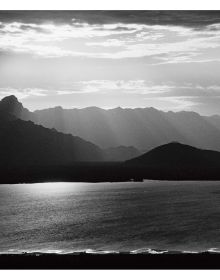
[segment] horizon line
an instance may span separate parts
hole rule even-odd
[[[123,107],[119,106],[110,108],[105,108],[96,106],[78,107],[73,107],[69,108],[63,107],[61,105],[57,105],[59,106],[47,107],[41,109],[31,110],[29,108],[25,107],[23,107],[29,110],[29,111],[33,113],[37,111],[39,111],[51,109],[60,108],[63,110],[82,110],[94,108],[101,110],[107,111],[119,109],[124,110],[137,110],[152,109],[160,112],[169,113],[175,113],[173,114],[182,113],[192,113],[196,114],[200,116],[210,117],[214,117],[215,116],[220,117],[220,114],[218,114],[204,115],[195,111],[189,110],[172,111],[172,110],[165,111],[151,106],[149,107]],[[15,95],[13,94],[5,96],[1,99],[1,102],[4,98],[13,97],[14,97],[23,105],[22,101]]]

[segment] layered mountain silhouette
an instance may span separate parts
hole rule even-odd
[[[23,106],[14,95],[11,95],[4,98],[0,101],[0,113],[2,117],[13,119],[30,120],[34,119],[34,114],[32,113],[27,109],[23,107]]]
[[[102,150],[95,145],[81,139],[81,138],[68,135],[34,124],[30,121],[14,120],[10,121],[0,121],[0,158],[1,160],[0,165],[49,165],[70,164],[79,161],[98,161],[103,160],[104,156]]]
[[[19,163],[39,165],[46,164],[69,164],[74,162],[83,161],[123,161],[139,155],[139,151],[132,147],[115,147],[110,149],[102,150],[97,146],[76,136],[59,132],[53,128],[51,129],[46,128],[41,125],[34,124],[35,114],[23,107],[22,102],[21,104],[14,95],[3,98],[0,102],[0,129],[1,145],[0,150],[1,164],[12,164],[12,157],[14,164]]]
[[[170,142],[172,143],[165,144],[153,149],[150,151],[136,158],[127,161],[128,164],[148,167],[159,168],[172,168],[174,169],[179,168],[183,169],[189,168],[220,168],[220,152],[208,150],[204,150],[200,149],[187,145],[182,144],[177,142]]]
[[[109,148],[101,149],[96,145],[77,136],[70,134],[59,132],[54,128],[47,128],[36,123],[36,113],[31,112],[24,108],[22,104],[13,95],[0,100],[0,165],[2,173],[0,179],[1,183],[8,183],[46,181],[50,180],[69,181],[120,181],[149,179],[186,180],[220,180],[220,152],[205,149],[201,149],[187,144],[174,141],[159,146],[141,155],[139,151],[132,146],[120,146],[113,148]],[[217,145],[218,135],[218,124],[219,116],[208,117],[204,118],[194,113],[190,113],[182,112],[175,115],[177,119],[180,118],[182,124],[185,128],[189,125],[189,130],[195,128],[193,139],[198,137],[198,128],[205,132],[209,131],[213,137],[208,144]],[[117,115],[115,121],[122,117],[122,123],[125,122],[125,118],[130,114],[129,118],[131,123],[136,122],[134,129],[138,130],[138,122],[142,123],[140,115],[137,122],[135,110],[124,110],[119,108],[111,111],[112,116]],[[152,130],[158,125],[156,116],[160,115],[161,122],[163,122],[164,114],[172,115],[175,113],[163,113],[153,109],[149,109],[147,113],[151,118]],[[160,127],[158,135],[155,131],[150,134],[149,126],[147,131],[151,140],[153,134],[157,141],[161,141],[159,135],[163,131],[163,135],[174,129],[166,127],[167,131]],[[98,125],[93,127],[94,135],[101,134],[104,140],[104,132]],[[95,108],[84,109],[85,112],[92,111],[94,115],[103,110]],[[56,114],[54,125],[63,119]],[[114,163],[117,158],[123,158],[127,161]],[[209,139],[210,134],[204,134],[202,140]],[[66,111],[61,108],[57,108],[61,115]],[[129,131],[130,124],[125,128]],[[186,119],[191,120],[186,123]],[[152,142],[147,142],[147,146]],[[91,121],[94,125],[92,117]],[[77,119],[81,123],[80,118]]]
[[[29,113],[29,111],[23,108],[22,104],[18,102],[14,95],[3,99],[0,103],[0,114],[1,118],[0,123],[0,165],[8,166],[25,165],[49,165],[70,164],[79,161],[99,161],[104,159],[104,153],[99,147],[91,143],[80,138],[58,132],[54,129],[49,129],[39,125],[37,125],[30,121],[26,121],[19,119],[20,117],[24,119]]]
[[[157,110],[153,108],[146,108],[126,109],[118,108],[107,110],[95,107],[90,107],[82,109],[65,109],[58,107],[31,112],[27,109],[13,96],[8,96],[3,99],[0,106],[10,111],[16,117],[23,120],[29,120],[48,128],[55,128],[57,131],[77,136],[93,143],[104,149],[112,148],[117,149],[114,155],[120,155],[122,150],[120,146],[123,146],[123,156],[120,158],[115,157],[115,159],[122,160],[128,159],[130,154],[137,156],[142,152],[147,151],[158,146],[174,141],[180,142],[189,145],[198,147],[202,149],[210,149],[220,151],[220,116],[216,115],[212,116],[202,116],[194,112],[165,112]],[[132,154],[130,147],[134,148]],[[133,152],[136,148],[136,154]]]
[[[31,121],[35,123],[36,124],[42,125],[45,127],[50,128],[54,128],[60,132],[67,134],[72,134],[67,130],[57,129],[56,126],[57,125],[53,126],[48,125],[43,122],[42,123],[36,120],[39,118],[37,117],[36,113],[31,112],[27,109],[23,107],[22,103],[18,101],[18,100],[15,96],[11,95],[4,98],[0,101],[0,118],[7,118],[5,117],[12,119],[19,119],[27,121]],[[103,160],[110,161],[123,161],[134,157],[139,155],[140,151],[135,148],[131,146],[120,146],[118,147],[113,147],[106,149],[105,148],[102,152],[103,156]],[[63,109],[61,107],[57,107],[57,110],[62,112]],[[60,126],[62,126],[62,116],[60,119]],[[72,133],[73,137],[74,136],[78,136],[77,132],[76,134]],[[92,141],[87,140],[90,142]]]
[[[102,148],[107,148],[121,146],[132,146],[141,151],[147,151],[160,145],[175,141],[205,149],[211,149],[220,151],[220,116],[210,116],[212,117],[202,116],[193,112],[165,112],[157,110],[153,108],[146,108],[126,109],[118,108],[106,110],[95,107],[91,107],[83,109],[62,109],[62,106],[49,109],[39,110],[30,115],[30,120],[49,128],[54,128],[61,132],[79,136],[86,140],[90,141]]]

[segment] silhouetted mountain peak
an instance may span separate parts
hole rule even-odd
[[[22,105],[14,95],[10,95],[3,98],[0,103],[0,111],[3,113],[7,114],[11,114],[17,117],[19,117],[22,111],[23,107]]]
[[[128,162],[132,164],[142,165],[160,168],[160,167],[173,168],[184,168],[192,166],[195,167],[204,166],[208,166],[208,165],[212,166],[220,163],[220,153],[215,151],[205,150],[200,149],[189,145],[182,144],[178,142],[170,142],[170,143],[157,147],[146,153],[136,158],[129,161]]]
[[[3,107],[9,109],[9,110],[14,108],[18,106],[22,106],[23,107],[22,105],[14,95],[9,95],[11,96],[7,96],[2,99],[0,103],[1,107]]]
[[[0,102],[0,114],[3,115],[9,115],[13,117],[14,118],[19,118],[25,120],[32,120],[32,113],[27,109],[23,107],[22,103],[18,101],[17,97],[13,95],[11,95],[3,98]]]
[[[198,150],[198,149],[189,145],[183,144],[177,141],[173,141],[168,143],[155,148],[155,149],[151,150],[154,151],[164,151],[162,150],[171,151],[176,151],[178,152],[183,151],[194,150]]]
[[[145,158],[151,158],[155,160],[157,159],[159,164],[160,161],[170,161],[179,163],[183,160],[189,162],[190,162],[191,158],[192,155],[196,153],[197,154],[199,150],[195,147],[188,145],[175,141],[162,145],[157,147],[140,157],[144,162]]]
[[[12,95],[4,97],[1,101],[3,103],[19,103],[19,102],[16,96]]]

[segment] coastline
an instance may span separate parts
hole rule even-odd
[[[44,166],[16,166],[12,167],[6,166],[1,166],[1,173],[0,184],[36,183],[53,182],[89,182],[93,183],[104,182],[143,182],[144,180],[177,181],[220,181],[220,176],[219,169],[213,168],[204,169],[198,168],[187,169],[181,168],[152,168],[140,166],[133,167],[118,163],[107,162],[103,163],[80,163],[72,165]]]

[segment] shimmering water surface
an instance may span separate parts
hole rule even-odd
[[[6,252],[41,251],[67,253],[68,252],[89,250],[118,251],[129,251],[147,248],[188,251],[203,251],[212,248],[220,249],[220,182],[172,182],[146,181],[145,182],[107,183],[48,183],[32,184],[0,185],[0,252]]]

